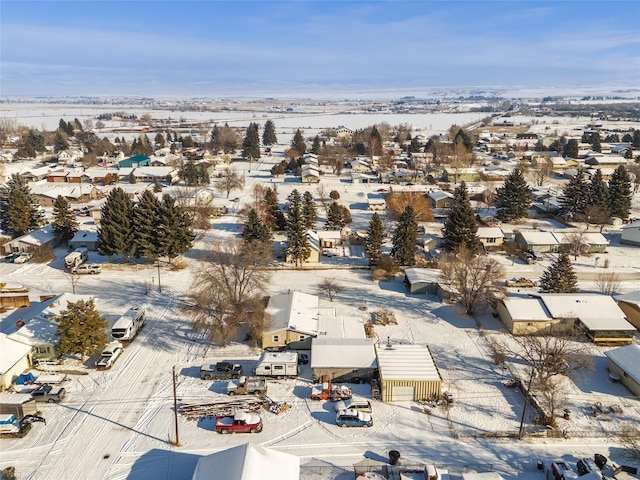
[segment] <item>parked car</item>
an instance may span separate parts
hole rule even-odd
[[[518,278],[515,278],[506,280],[505,285],[508,287],[533,287],[535,286],[535,282],[526,278],[522,277]]]
[[[72,273],[83,274],[97,274],[101,273],[102,265],[98,264],[82,264],[74,269]]]
[[[59,403],[65,396],[66,392],[65,388],[61,387],[54,387],[50,385],[42,385],[35,390],[31,392],[32,397],[38,402]]]
[[[371,414],[357,410],[353,409],[349,409],[338,412],[336,416],[336,424],[341,427],[371,427],[373,424],[373,418]]]
[[[33,254],[29,252],[22,252],[18,257],[13,260],[13,263],[20,264],[25,263],[28,261],[33,258]]]
[[[14,253],[5,256],[0,260],[4,263],[13,263],[15,259],[19,257],[19,254]]]
[[[303,353],[299,353],[298,356],[298,364],[303,365],[304,365],[308,364],[309,360],[309,356],[308,355]]]
[[[200,378],[204,380],[236,379],[243,375],[243,370],[241,365],[223,361],[213,365],[202,365],[200,369]]]
[[[585,475],[591,472],[599,472],[600,470],[596,463],[593,459],[589,458],[583,458],[577,461],[577,465],[576,463],[578,474],[581,476]]]
[[[239,410],[232,416],[220,416],[216,417],[216,423],[215,427],[216,431],[222,434],[235,433],[258,433],[262,431],[263,426],[261,417],[256,414]]]
[[[123,344],[117,341],[114,341],[105,346],[99,358],[96,362],[96,369],[101,370],[107,369],[111,368],[117,359],[123,352]]]
[[[368,413],[372,414],[372,406],[370,401],[366,399],[350,399],[352,400],[340,401],[336,402],[335,407],[335,411],[339,412],[343,410],[351,409]]]

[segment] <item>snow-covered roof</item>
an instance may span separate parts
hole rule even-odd
[[[0,374],[4,375],[7,372],[30,352],[31,348],[30,346],[12,339],[3,333],[0,333]]]
[[[146,177],[152,176],[157,177],[165,177],[171,174],[174,169],[173,167],[157,166],[144,166],[142,167],[136,167],[133,173],[135,177],[139,176]]]
[[[436,283],[440,281],[441,271],[437,269],[423,268],[407,268],[404,272],[406,277],[410,284],[423,283]]]
[[[286,328],[315,335],[318,329],[319,310],[318,312],[319,300],[317,296],[294,291],[284,294],[274,295],[270,297],[267,309],[267,313],[271,314],[272,326],[269,331],[277,331]]]
[[[7,242],[11,244],[16,243],[20,243],[30,245],[36,247],[45,244],[54,240],[55,238],[55,233],[51,224],[19,237],[15,238],[9,242]]]
[[[608,245],[609,241],[600,233],[594,232],[585,232],[581,233],[583,242],[589,245]],[[551,234],[556,238],[556,239],[559,244],[566,244],[571,243],[571,234],[577,232],[573,232],[563,233],[555,232]]]
[[[605,352],[605,355],[637,383],[640,384],[640,345],[636,344],[632,344],[618,348]]]
[[[628,322],[624,314],[615,301],[611,296],[596,294],[542,294],[541,298],[546,307],[554,318],[577,318],[590,330],[635,330],[635,327]]]
[[[44,344],[57,344],[59,339],[57,334],[58,324],[43,317],[37,317],[31,319],[23,326],[13,333],[8,336],[10,339],[28,346],[34,346]]]
[[[298,480],[299,476],[300,462],[299,457],[266,447],[247,444],[243,444],[213,454],[201,457],[197,463],[191,480],[209,480],[213,478],[218,478],[228,480],[264,480],[269,479],[290,480]]]
[[[392,345],[390,349],[384,344],[376,345],[376,351],[381,380],[441,380],[441,378],[430,351],[426,345]]]
[[[319,230],[317,233],[318,237],[320,240],[327,239],[334,239],[339,240],[341,237],[341,230]]]
[[[318,335],[328,338],[355,338],[357,339],[366,338],[363,320],[356,317],[352,317],[336,316],[334,311],[327,314],[321,313],[319,315],[318,328]]]
[[[637,220],[633,222],[628,224],[621,227],[621,229],[640,229],[640,220]]]
[[[373,344],[370,339],[364,338],[333,338],[326,336],[318,336],[312,340],[311,353],[311,369],[324,368],[375,368],[377,364],[375,350]]]
[[[640,290],[624,294],[613,296],[618,303],[622,301],[626,303],[635,305],[640,307]]]
[[[478,227],[477,234],[478,238],[503,238],[504,236],[502,230],[498,227]]]
[[[86,227],[88,226],[83,226],[83,229],[76,232],[74,236],[69,242],[79,242],[86,241],[93,242],[97,241],[98,233],[96,228],[90,229]]]
[[[531,231],[520,231],[519,233],[526,242],[531,245],[554,245],[558,244],[556,237],[551,232]]]
[[[447,198],[453,198],[453,195],[447,192],[440,190],[435,190],[433,191],[428,193],[429,198],[430,198],[435,201],[436,201]]]
[[[547,321],[552,320],[552,318],[541,299],[531,298],[508,297],[503,299],[503,303],[510,315],[513,321]]]

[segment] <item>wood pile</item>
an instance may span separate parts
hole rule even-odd
[[[179,407],[177,411],[189,420],[199,420],[207,417],[224,416],[230,416],[234,414],[236,410],[240,410],[250,412],[258,412],[266,402],[264,398],[255,398],[251,398],[237,399],[220,402],[215,402],[200,404],[186,404]]]

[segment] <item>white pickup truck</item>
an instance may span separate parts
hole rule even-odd
[[[97,274],[101,273],[102,267],[102,265],[98,264],[82,264],[72,270],[73,273],[82,274]]]

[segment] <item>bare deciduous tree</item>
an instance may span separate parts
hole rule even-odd
[[[264,309],[266,306],[263,300],[266,288],[269,283],[270,273],[264,268],[271,258],[268,252],[237,240],[214,245],[204,253],[194,273],[191,287],[183,305],[183,310],[190,318],[195,329],[206,334],[210,340],[218,342],[224,346],[239,333],[241,326],[248,329],[247,337],[257,342],[267,319]]]
[[[620,430],[618,437],[619,442],[626,448],[626,456],[633,461],[640,462],[640,433],[638,430],[637,426],[629,423],[625,423]]]
[[[504,288],[497,286],[497,281],[504,281],[504,268],[494,259],[485,255],[477,255],[473,252],[463,248],[451,253],[444,258],[441,264],[442,275],[452,288],[460,297],[459,302],[465,313],[472,316],[482,304],[492,304],[498,298],[504,295]]]
[[[326,294],[331,302],[334,300],[335,296],[339,294],[344,291],[344,287],[336,280],[332,278],[326,278],[318,283],[318,291],[321,293]]]
[[[420,222],[432,222],[434,219],[433,213],[430,202],[422,192],[416,192],[399,191],[387,193],[386,202],[390,212],[397,220],[408,205],[412,206],[416,215],[416,220]]]
[[[75,295],[76,293],[76,288],[80,281],[80,275],[76,272],[70,272],[64,275],[72,289],[72,294]]]
[[[602,272],[597,275],[596,282],[599,291],[604,295],[611,295],[618,291],[620,287],[621,281],[619,274],[612,272]]]
[[[535,185],[539,187],[544,185],[547,180],[553,175],[553,170],[551,161],[548,155],[543,159],[541,159],[532,161],[532,166],[529,170],[529,174],[531,178]]]
[[[570,254],[574,256],[574,262],[579,255],[583,255],[587,253],[589,245],[587,243],[583,232],[573,232],[565,235],[565,240],[568,245],[568,250]]]
[[[230,192],[234,190],[244,188],[244,179],[237,171],[233,169],[228,168],[222,171],[221,176],[214,181],[214,185],[215,189],[223,193],[226,193],[226,198],[229,198]]]
[[[511,343],[500,343],[494,348],[510,359],[525,363],[530,366],[532,373],[532,388],[543,396],[546,412],[545,424],[555,426],[555,413],[564,398],[563,384],[557,376],[564,375],[572,379],[576,379],[586,371],[594,368],[588,345],[581,338],[579,330],[575,329],[551,332],[547,335],[538,336],[534,335],[511,337]]]

